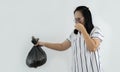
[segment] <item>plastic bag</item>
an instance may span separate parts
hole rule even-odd
[[[26,57],[26,62],[27,66],[31,67],[36,68],[39,66],[41,66],[46,63],[47,59],[47,55],[46,54],[43,50],[40,45],[36,46],[33,46],[29,53],[28,54],[27,59]],[[35,44],[37,43],[39,39],[37,37],[37,39],[33,37],[32,38],[32,43]]]

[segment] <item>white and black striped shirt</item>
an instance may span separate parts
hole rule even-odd
[[[86,44],[84,40],[84,39],[83,35],[79,33],[76,35],[74,33],[70,33],[72,34],[68,37],[68,39],[71,43],[72,53],[73,53],[72,56],[73,54],[72,58],[73,56],[72,60],[73,58],[72,63],[72,68],[71,72],[102,72],[101,67],[100,61],[99,57],[100,59],[99,52],[100,45],[95,52],[91,52],[87,49]],[[99,28],[95,26],[92,30],[90,34],[91,39],[92,38],[96,38],[100,39],[101,43],[102,41],[104,36],[103,35],[100,29],[101,28]]]

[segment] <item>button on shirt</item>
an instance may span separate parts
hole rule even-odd
[[[95,52],[91,52],[87,49],[85,41],[83,35],[80,33],[79,32],[76,36],[73,31],[67,39],[68,40],[71,42],[72,54],[72,66],[71,70],[72,68],[71,72],[102,72],[100,60],[100,55],[99,53],[100,45]],[[102,41],[104,36],[103,35],[99,27],[95,26],[92,30],[90,34],[91,39],[92,38],[95,38],[100,39],[100,44]]]

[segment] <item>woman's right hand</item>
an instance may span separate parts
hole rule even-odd
[[[36,46],[40,45],[38,46],[44,46],[45,42],[38,41],[37,44],[34,45]]]

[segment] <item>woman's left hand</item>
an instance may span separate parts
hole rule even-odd
[[[83,32],[85,29],[84,25],[80,23],[76,23],[78,24],[75,24],[75,30],[76,28],[79,32]]]

